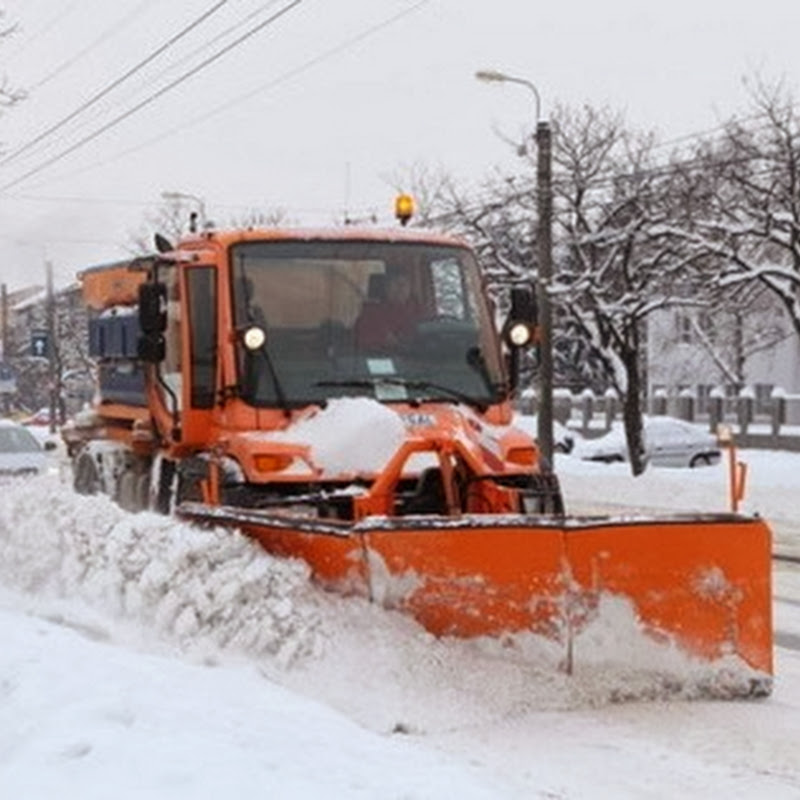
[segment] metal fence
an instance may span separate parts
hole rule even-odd
[[[789,395],[776,390],[766,402],[762,399],[758,402],[751,393],[744,391],[735,396],[710,395],[701,405],[689,391],[673,396],[658,394],[648,398],[645,411],[652,415],[667,415],[698,424],[706,425],[711,432],[716,432],[722,423],[730,428],[740,447],[778,449],[800,452],[800,395]],[[555,390],[553,405],[554,420],[580,433],[586,438],[594,438],[607,432],[621,417],[621,402],[615,393],[609,391],[601,396],[587,390],[575,395],[568,390]],[[535,393],[525,392],[519,401],[518,408],[523,413],[535,414],[537,406]]]

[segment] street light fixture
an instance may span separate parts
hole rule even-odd
[[[525,79],[512,76],[493,70],[480,70],[475,73],[475,77],[479,80],[486,82],[493,82],[500,83],[504,82],[520,84],[530,89],[535,98],[535,118],[537,125],[541,117],[541,102],[538,90],[532,82]]]
[[[537,199],[538,221],[537,235],[538,253],[538,265],[536,286],[540,321],[539,354],[539,379],[537,433],[538,444],[544,461],[544,469],[552,468],[554,453],[553,428],[553,394],[554,372],[552,338],[552,311],[549,294],[552,277],[552,165],[551,132],[549,123],[541,118],[541,99],[537,88],[531,81],[492,70],[480,70],[474,74],[477,79],[487,82],[520,84],[530,90],[535,98],[536,137],[537,149]]]
[[[199,208],[199,213],[201,229],[205,229],[207,221],[205,202],[201,197],[192,194],[175,191],[162,191],[161,197],[166,200],[190,200],[196,202]],[[193,233],[197,231],[196,216],[192,215],[190,218],[190,231]]]

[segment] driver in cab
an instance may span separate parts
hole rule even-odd
[[[416,324],[422,316],[420,306],[413,297],[409,276],[401,272],[370,275],[370,298],[364,304],[355,325],[356,341],[360,349],[389,349],[412,337],[416,329]]]

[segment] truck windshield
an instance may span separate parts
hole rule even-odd
[[[387,402],[411,402],[429,400],[472,401],[479,406],[495,402],[504,389],[498,342],[481,287],[477,263],[468,249],[454,245],[376,241],[313,240],[309,241],[261,241],[236,244],[232,249],[234,319],[239,331],[256,324],[266,330],[266,352],[248,353],[241,347],[239,366],[243,400],[257,406],[300,405],[323,402],[333,397],[363,395]]]

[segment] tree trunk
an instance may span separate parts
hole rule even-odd
[[[622,358],[625,367],[627,379],[627,388],[623,398],[623,420],[632,474],[636,476],[644,472],[647,465],[644,443],[643,424],[641,401],[641,377],[638,351],[635,349],[626,351]]]
[[[735,324],[733,334],[734,368],[736,377],[735,389],[737,396],[744,386],[745,378],[745,367],[746,357],[744,351],[744,338],[743,334],[744,316],[741,312],[736,312],[734,315]]]

